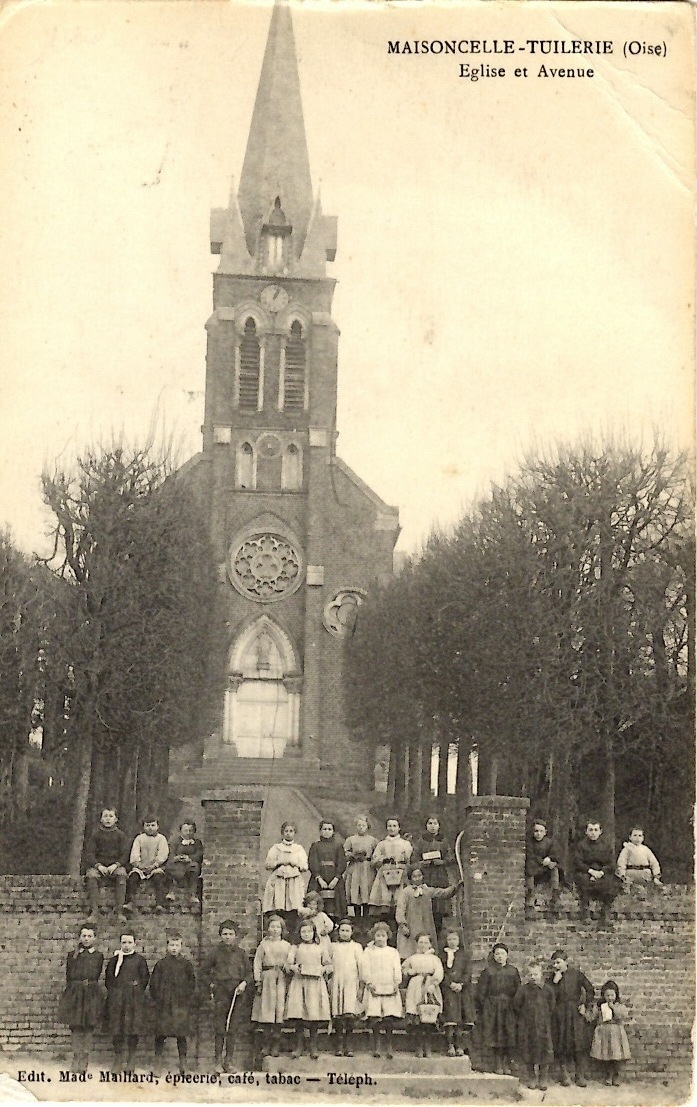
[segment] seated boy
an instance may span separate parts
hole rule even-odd
[[[96,923],[99,913],[99,891],[101,882],[106,881],[115,885],[114,913],[122,918],[126,893],[126,866],[128,859],[128,841],[124,833],[117,825],[118,816],[115,808],[104,807],[101,812],[100,823],[89,841],[86,852],[86,868],[85,882],[89,908],[89,922]]]
[[[200,905],[198,894],[198,884],[203,858],[203,845],[200,839],[195,837],[197,828],[194,821],[182,822],[178,832],[171,836],[169,847],[169,858],[165,871],[169,881],[169,890],[166,896],[167,900],[174,901],[173,885],[180,885],[189,898],[190,904],[195,907]]]
[[[559,865],[553,840],[547,835],[546,823],[542,820],[537,818],[532,825],[531,835],[527,841],[525,870],[526,886],[526,912],[531,912],[535,904],[535,889],[538,884],[547,883],[550,889],[548,908],[551,916],[557,913],[560,888],[560,880]]]
[[[614,873],[614,866],[611,848],[602,837],[602,827],[599,820],[593,818],[588,820],[584,837],[577,843],[574,853],[574,878],[579,894],[581,917],[584,921],[588,920],[590,900],[595,899],[601,903],[601,923],[609,922],[612,903],[621,890],[621,886]]]
[[[644,843],[644,829],[639,826],[635,826],[630,829],[629,841],[624,842],[623,847],[618,857],[616,872],[617,877],[622,881],[625,892],[630,892],[632,882],[652,883],[659,888],[663,888],[660,865],[655,855]]]
[[[158,914],[164,912],[166,906],[164,901],[165,893],[165,878],[164,867],[169,855],[169,848],[166,838],[159,833],[158,820],[149,815],[143,821],[143,833],[136,836],[132,845],[130,856],[131,871],[128,875],[125,910],[133,911],[132,897],[134,892],[143,881],[152,881],[156,904],[155,910]]]

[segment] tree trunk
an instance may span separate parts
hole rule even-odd
[[[16,750],[13,758],[12,771],[12,785],[13,805],[15,814],[27,815],[29,811],[29,762],[28,753],[23,750]]]
[[[69,875],[76,877],[80,875],[81,861],[84,842],[87,808],[90,789],[92,762],[92,738],[90,734],[80,740],[77,763],[77,782],[73,808],[73,817],[67,863]]]
[[[405,805],[405,747],[401,744],[395,748],[395,766],[394,789],[394,804],[396,809],[401,813]]]
[[[603,836],[615,853],[615,763],[612,732],[608,730],[602,736],[604,747],[601,757],[601,784],[599,797],[600,815],[603,831]]]
[[[389,805],[395,805],[395,785],[397,766],[397,748],[395,744],[391,743],[389,749],[388,774],[386,796],[386,803]]]
[[[430,804],[432,797],[431,782],[433,745],[430,741],[421,746],[420,774],[421,778],[420,792],[421,794],[421,803],[425,806]]]
[[[450,744],[448,738],[440,737],[438,744],[438,772],[437,795],[439,799],[444,799],[447,795],[448,761],[449,748]]]

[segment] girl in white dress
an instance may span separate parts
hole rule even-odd
[[[254,956],[253,970],[256,993],[252,1007],[251,1020],[259,1024],[266,1032],[261,1051],[275,1057],[279,1055],[280,1036],[283,1023],[286,997],[286,978],[285,969],[291,947],[286,939],[287,935],[285,924],[279,916],[271,916],[268,921],[265,936],[259,945]]]
[[[292,934],[296,925],[298,908],[302,905],[307,881],[308,863],[307,855],[303,847],[295,842],[296,826],[291,822],[285,821],[281,827],[281,841],[272,846],[268,852],[265,867],[270,873],[265,887],[263,901],[263,913],[277,914],[283,918]]]
[[[304,1051],[304,1029],[309,1029],[310,1057],[317,1059],[317,1033],[320,1024],[328,1024],[331,1016],[329,996],[325,977],[331,973],[331,961],[322,950],[311,922],[304,922],[300,924],[299,943],[291,947],[287,963],[287,970],[292,975],[287,991],[285,1018],[296,1022],[297,1033],[294,1057],[300,1056]]]
[[[331,981],[331,1005],[333,1025],[337,1035],[337,1047],[336,1052],[338,1056],[353,1056],[352,1040],[354,1020],[362,1010],[359,995],[360,989],[360,976],[363,953],[361,945],[353,939],[353,927],[350,920],[346,919],[340,922],[338,929],[338,940],[332,944],[332,957],[333,969]]]
[[[406,882],[406,869],[412,853],[412,844],[401,836],[399,819],[391,818],[386,821],[386,837],[377,844],[372,857],[372,864],[375,875],[369,900],[372,915],[379,915],[387,919],[394,919],[394,912],[396,897],[400,889]]]
[[[443,1004],[440,986],[444,973],[442,962],[433,949],[430,934],[422,933],[416,936],[416,953],[406,959],[402,965],[403,974],[409,978],[405,1002],[407,1015],[412,1017],[414,1022],[416,1045],[415,1056],[429,1057],[429,1038],[435,1029],[435,1024],[421,1023],[419,1007],[423,1002],[436,1005],[442,1014]]]
[[[373,1056],[381,1057],[379,1030],[384,1028],[385,1038],[385,1057],[392,1059],[392,1036],[394,1020],[402,1017],[403,1011],[402,1001],[399,989],[402,981],[402,971],[399,955],[396,949],[387,944],[392,931],[386,922],[377,922],[370,932],[372,940],[365,949],[361,961],[361,980],[365,986],[363,1001],[364,1011],[373,1033]]]

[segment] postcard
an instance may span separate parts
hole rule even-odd
[[[621,1080],[623,1103],[680,1103],[690,1095],[693,1020],[692,753],[680,746],[694,675],[689,552],[670,562],[671,632],[654,628],[624,676],[663,684],[665,710],[617,716],[610,800],[585,819],[589,789],[552,747],[535,775],[472,734],[438,736],[440,702],[402,698],[416,644],[408,602],[385,608],[380,650],[362,660],[365,682],[348,682],[368,605],[533,458],[577,448],[598,457],[625,449],[691,467],[694,447],[694,8],[680,1],[318,0],[62,3],[5,3],[0,16],[0,239],[3,245],[0,440],[2,547],[0,795],[0,1099],[133,1102],[518,1102],[578,1101],[602,1104]],[[439,639],[419,634],[420,664],[440,672]],[[447,625],[461,585],[455,583],[425,625]],[[658,544],[630,580],[638,597]],[[598,701],[593,741],[612,708]],[[441,711],[454,719],[448,676]],[[670,663],[653,665],[658,638]],[[577,627],[575,655],[591,647]]]

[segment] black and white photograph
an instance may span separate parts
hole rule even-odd
[[[695,1002],[694,8],[673,0],[70,0],[17,2],[0,13],[0,290],[0,1101],[286,1104],[525,1104],[666,1107],[691,1099]]]

